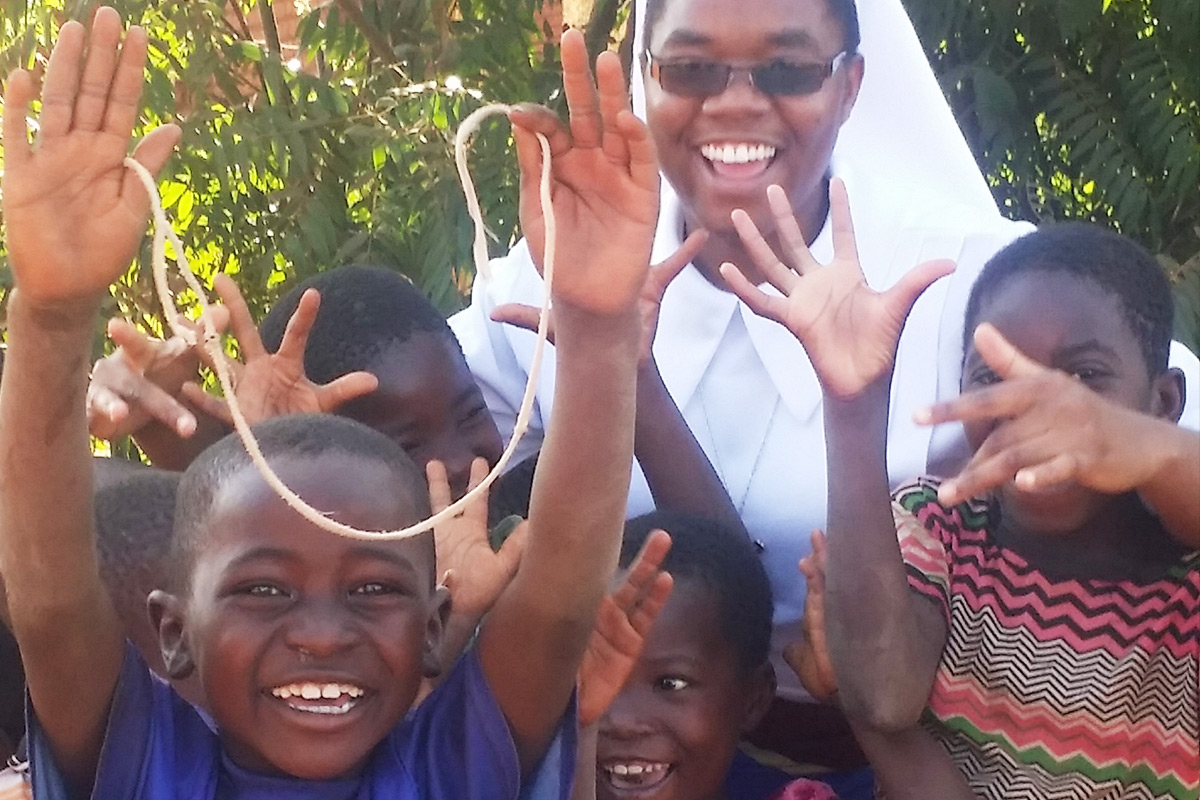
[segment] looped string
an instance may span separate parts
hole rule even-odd
[[[544,292],[534,352],[523,398],[509,443],[495,466],[481,482],[461,498],[427,519],[400,530],[390,531],[366,531],[347,525],[312,507],[285,484],[268,463],[237,401],[229,366],[220,337],[208,313],[211,306],[205,290],[190,268],[181,242],[169,224],[153,176],[134,158],[126,158],[124,164],[139,177],[150,199],[154,224],[152,264],[155,287],[168,325],[174,336],[193,346],[202,346],[209,356],[226,399],[235,429],[264,481],[294,510],[308,521],[329,532],[356,539],[400,539],[423,533],[460,514],[495,482],[509,462],[528,427],[547,338],[551,288],[553,279],[556,232],[551,196],[551,155],[548,139],[538,132],[542,158],[539,193],[545,225]],[[471,136],[487,116],[509,113],[510,106],[496,104],[481,107],[465,119],[457,132],[455,147],[456,163],[475,230],[473,253],[477,276],[489,277],[484,223],[467,165],[467,146]],[[182,319],[168,285],[165,243],[170,240],[178,270],[196,297],[201,310],[202,338],[181,323]]]

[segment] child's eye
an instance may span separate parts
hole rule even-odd
[[[686,679],[675,676],[665,676],[657,680],[655,684],[655,688],[662,691],[671,692],[677,692],[690,687],[691,683]]]
[[[471,409],[462,415],[459,424],[464,425],[474,424],[484,419],[489,413],[486,405],[480,405]]]
[[[286,593],[283,589],[276,585],[267,583],[259,583],[245,586],[238,591],[239,594],[257,598],[272,598],[285,597]]]
[[[351,595],[369,597],[384,596],[399,593],[396,587],[380,582],[369,582],[360,585],[351,591]]]
[[[1001,382],[1002,379],[993,371],[990,368],[982,367],[972,372],[970,376],[970,382],[973,385],[988,386]]]

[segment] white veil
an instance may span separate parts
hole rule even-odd
[[[851,163],[859,185],[869,180],[874,202],[886,202],[893,208],[936,207],[973,220],[997,219],[999,211],[943,96],[900,0],[858,0],[862,52],[866,66],[862,87],[852,114],[840,131],[833,157],[834,164]],[[646,0],[635,0],[636,23],[631,88],[635,114],[645,116],[645,92],[640,64]],[[664,207],[675,200],[673,189],[663,181]]]

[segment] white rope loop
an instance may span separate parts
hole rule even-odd
[[[153,177],[144,166],[132,158],[126,158],[124,164],[139,177],[150,199],[154,226],[152,266],[155,286],[168,325],[175,336],[193,345],[198,344],[195,332],[184,326],[167,282],[165,244],[169,239],[174,250],[177,269],[196,296],[202,311],[203,340],[199,343],[208,353],[225,396],[235,428],[253,463],[266,483],[294,510],[309,522],[329,532],[356,539],[400,539],[423,533],[460,514],[495,482],[511,459],[529,424],[548,332],[550,297],[553,276],[556,229],[551,199],[551,155],[548,139],[538,132],[543,157],[539,193],[545,223],[544,292],[536,343],[523,398],[510,441],[495,466],[481,482],[461,498],[427,519],[400,530],[390,531],[366,531],[347,525],[312,507],[285,484],[268,463],[237,401],[228,362],[219,335],[208,314],[211,305],[204,289],[188,264],[182,243],[171,228]],[[475,230],[473,253],[477,277],[488,278],[489,272],[484,223],[467,165],[467,147],[471,136],[486,116],[509,113],[510,106],[496,104],[480,108],[466,118],[457,132],[455,146],[456,163]]]

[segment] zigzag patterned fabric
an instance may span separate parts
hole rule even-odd
[[[1051,579],[1014,552],[996,544],[989,532],[994,520],[988,502],[975,501],[947,509],[936,501],[937,479],[923,478],[896,491],[892,507],[912,589],[934,601],[945,613],[950,631],[923,723],[943,744],[980,798],[1054,800],[1198,800],[1200,784],[1200,552],[1190,554],[1162,576],[1150,581]]]

